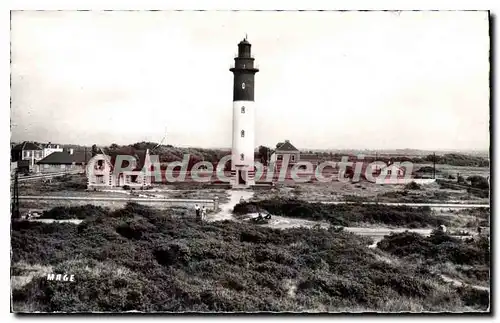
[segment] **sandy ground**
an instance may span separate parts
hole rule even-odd
[[[253,200],[260,200],[276,198],[295,198],[310,201],[323,201],[327,202],[346,201],[401,202],[424,201],[427,203],[476,203],[489,204],[488,198],[479,198],[470,194],[465,190],[461,190],[441,189],[439,184],[435,183],[422,185],[420,190],[406,190],[407,197],[400,195],[405,192],[405,185],[382,185],[364,181],[356,183],[346,183],[335,181],[328,183],[303,183],[297,184],[279,185],[273,189],[256,191]]]

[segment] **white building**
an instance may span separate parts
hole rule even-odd
[[[58,144],[53,144],[49,142],[50,143],[44,144],[42,145],[43,149],[43,158],[44,158],[55,152],[63,152],[63,148]]]

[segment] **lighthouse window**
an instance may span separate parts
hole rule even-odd
[[[244,114],[245,112],[245,108],[243,105],[241,108],[241,113]]]
[[[244,159],[244,155],[242,152],[240,155],[240,160],[243,161]]]
[[[241,137],[243,138],[245,135],[245,131],[243,130],[241,130]]]

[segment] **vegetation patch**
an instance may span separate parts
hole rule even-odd
[[[410,190],[418,190],[422,189],[421,186],[422,185],[416,184],[418,183],[412,181],[412,182],[409,183],[405,185],[405,189]]]
[[[436,271],[459,280],[466,283],[484,285],[488,284],[490,279],[490,254],[489,241],[488,237],[484,236],[474,239],[464,239],[456,238],[442,232],[434,231],[428,238],[418,234],[407,232],[395,234],[386,237],[377,244],[378,248],[394,255],[402,258],[407,261],[411,262],[424,264],[427,268],[432,268]]]
[[[378,243],[378,248],[397,256],[402,257],[416,257],[437,262],[448,262],[461,265],[489,265],[490,262],[489,239],[483,236],[477,239],[462,239],[453,237],[445,233],[435,230],[429,237],[425,237],[419,234],[411,232],[397,233],[393,233]]]
[[[407,227],[410,225],[414,227],[434,227],[443,224],[447,224],[447,220],[442,219],[432,215],[430,207],[423,207],[395,206],[379,204],[362,204],[358,203],[338,204],[313,203],[292,199],[273,199],[269,200],[245,202],[238,204],[234,208],[233,213],[237,215],[258,212],[267,212],[275,215],[319,221],[325,221],[337,226],[354,226],[360,223],[381,224],[386,225]]]
[[[109,210],[105,208],[98,206],[88,204],[81,206],[69,206],[71,207],[61,206],[55,207],[49,210],[44,211],[40,217],[40,218],[45,219],[55,219],[59,220],[68,219],[84,219],[88,217],[95,217],[104,216],[108,214]]]
[[[16,222],[12,224],[12,262],[53,267],[54,273],[67,273],[75,275],[75,282],[48,281],[45,277],[35,277],[29,283],[13,291],[13,310],[18,311],[109,311],[114,312],[131,310],[150,311],[331,311],[361,309],[370,311],[399,310],[463,311],[484,309],[484,298],[450,289],[436,277],[413,266],[385,263],[375,254],[382,251],[367,248],[369,241],[349,233],[332,230],[299,228],[279,230],[231,221],[208,223],[199,223],[192,217],[179,217],[176,210],[157,210],[135,204],[129,204],[123,209],[105,215],[88,217],[79,225],[62,223]]]

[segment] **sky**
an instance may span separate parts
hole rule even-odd
[[[362,149],[487,150],[489,146],[489,26],[487,12],[270,12],[82,11],[15,11],[11,16],[11,141],[32,141],[90,145],[129,144],[142,141],[159,142],[166,135],[165,145],[203,147],[231,147],[233,76],[229,69],[237,52],[237,45],[247,33],[259,71],[255,78],[255,98],[256,110],[255,145],[273,146],[287,138],[298,148],[323,149]]]

